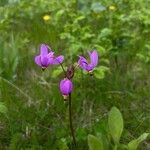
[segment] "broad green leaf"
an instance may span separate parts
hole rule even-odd
[[[104,150],[103,146],[103,142],[98,138],[92,135],[88,135],[88,142],[89,150]]]
[[[138,136],[140,137],[129,142],[128,146],[129,148],[129,150],[136,150],[139,144],[143,141],[148,137],[149,133],[144,133],[140,136]]]
[[[96,68],[94,72],[94,76],[99,79],[103,79],[105,76],[105,72],[109,71],[109,68],[105,66],[100,66]]]
[[[121,113],[118,108],[114,107],[113,106],[109,113],[108,122],[109,130],[115,144],[118,144],[120,140],[121,135],[123,130],[123,118]]]
[[[103,147],[104,150],[109,150],[109,142],[104,132],[102,135],[102,133],[98,133],[95,135],[99,138],[98,139],[102,141]]]

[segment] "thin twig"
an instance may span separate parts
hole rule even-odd
[[[62,63],[60,63],[57,59],[57,61],[60,65],[64,73],[65,77],[67,77],[67,75]]]

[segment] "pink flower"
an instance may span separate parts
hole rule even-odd
[[[48,46],[45,44],[41,44],[40,49],[40,55],[36,56],[35,59],[35,63],[44,69],[47,68],[51,63],[51,65],[56,64],[61,64],[63,62],[64,58],[64,57],[65,56],[61,55],[55,58],[54,53],[53,51],[48,52]]]
[[[82,69],[87,71],[90,72],[95,68],[98,63],[98,54],[96,50],[92,51],[94,52],[89,52],[91,51],[88,52],[90,57],[90,63],[88,63],[87,58],[86,60],[83,56],[79,56],[78,65],[79,63],[79,65]]]

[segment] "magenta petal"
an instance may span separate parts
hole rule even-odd
[[[61,64],[63,62],[64,58],[64,57],[65,56],[61,55],[57,57],[53,60],[53,64]]]
[[[89,71],[93,70],[94,67],[93,66],[89,64],[88,66],[87,64],[86,70]]]
[[[47,56],[49,60],[49,64],[53,64],[54,56],[54,52],[50,52],[50,54],[49,52]]]
[[[87,60],[82,56],[79,56],[80,60],[79,58],[80,62],[84,62],[84,63],[88,64]]]
[[[41,61],[41,56],[39,55],[40,56],[36,56],[35,59],[35,63],[40,66],[42,66]]]
[[[52,51],[48,53],[47,56],[47,57],[52,58],[54,57],[54,51],[53,53]]]
[[[40,50],[40,54],[42,58],[43,57],[47,55],[48,53],[48,48],[45,44],[41,44]]]
[[[96,50],[95,50],[91,53],[92,52],[89,52],[90,58],[90,62],[91,60],[90,65],[94,68],[98,63],[98,54]]]
[[[42,67],[48,67],[49,63],[49,58],[47,57],[41,57],[41,61]]]
[[[71,93],[72,91],[73,86],[71,80],[67,79],[63,79],[62,81],[61,79],[60,86],[60,90],[62,94],[63,95],[67,95]]]
[[[86,70],[87,70],[88,63],[86,59],[82,56],[78,56],[80,57],[78,61],[79,66],[83,69]]]

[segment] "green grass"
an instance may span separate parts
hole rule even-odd
[[[0,18],[1,23],[0,28],[1,37],[0,38],[0,101],[7,109],[6,113],[0,113],[0,149],[21,150],[38,150],[59,149],[61,150],[74,149],[70,135],[67,103],[65,105],[59,89],[59,81],[63,78],[63,74],[54,72],[58,66],[51,66],[43,72],[34,62],[34,58],[39,52],[39,47],[42,42],[46,43],[50,45],[57,55],[61,54],[65,56],[64,66],[70,65],[78,60],[78,55],[83,54],[87,56],[87,50],[97,48],[100,57],[99,66],[106,67],[108,70],[99,70],[96,76],[90,76],[82,71],[78,68],[74,77],[73,82],[74,87],[72,95],[74,126],[76,130],[76,134],[77,142],[81,150],[88,149],[87,140],[87,135],[91,134],[95,135],[101,132],[106,134],[108,113],[112,106],[117,106],[123,115],[125,126],[121,142],[127,144],[130,140],[138,137],[144,132],[150,132],[150,111],[150,91],[150,66],[150,47],[149,38],[150,28],[148,2],[144,2],[143,0],[130,2],[121,0],[120,2],[102,0],[101,4],[106,7],[105,11],[96,12],[95,8],[90,7],[95,1],[89,1],[86,3],[81,0],[74,2],[68,2],[64,0],[60,3],[53,1],[44,1],[38,0],[28,1],[22,1],[14,3],[8,3],[0,2],[0,13],[3,14]],[[145,150],[150,148],[150,143],[147,139],[138,149]],[[44,14],[49,14],[53,19],[46,23],[42,18]],[[112,12],[108,9],[110,5],[116,6],[116,10]]]

